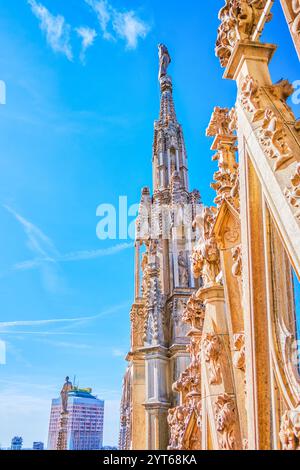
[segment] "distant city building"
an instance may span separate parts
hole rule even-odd
[[[42,442],[33,442],[33,450],[37,450],[40,451],[44,450],[44,443]]]
[[[100,449],[103,451],[114,451],[119,449],[116,447],[109,446],[105,446]]]
[[[11,450],[20,450],[22,449],[23,441],[22,437],[18,436],[16,436],[12,438],[11,445]]]
[[[67,435],[67,450],[100,450],[103,445],[104,404],[104,400],[99,400],[97,397],[92,395],[92,389],[81,389],[75,388],[68,393],[68,399],[67,408],[68,412]],[[57,449],[58,435],[60,429],[62,406],[61,398],[57,398],[52,400],[48,440],[48,450],[53,450]]]

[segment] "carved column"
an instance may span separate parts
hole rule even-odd
[[[207,131],[207,135],[215,138],[211,149],[217,152],[213,159],[218,162],[219,171],[215,173],[214,178],[216,182],[211,185],[217,194],[215,201],[218,206],[213,232],[216,238],[220,254],[227,314],[227,324],[233,363],[233,372],[239,420],[243,441],[247,441],[247,417],[245,399],[245,364],[242,365],[242,357],[245,362],[245,355],[242,351],[244,347],[238,338],[244,337],[244,317],[242,295],[242,261],[241,244],[239,183],[239,169],[235,158],[237,137],[235,133],[237,125],[235,109],[220,108],[216,107],[212,115]]]
[[[233,376],[232,363],[227,359],[231,356],[230,347],[230,338],[227,318],[226,317],[224,289],[222,285],[222,277],[219,251],[213,229],[215,222],[215,210],[205,208],[203,214],[198,216],[195,222],[200,233],[199,243],[195,246],[193,256],[193,268],[195,277],[201,277],[204,285],[198,291],[195,297],[205,305],[205,316],[201,346],[201,375],[203,400],[202,404],[205,414],[202,418],[202,445],[205,450],[210,439],[213,449],[233,450],[242,448],[242,442]]]
[[[146,433],[141,433],[141,429],[146,429],[146,414],[144,406],[144,402],[146,393],[145,361],[144,354],[141,352],[128,353],[127,361],[130,361],[131,375],[131,394],[132,406],[131,410],[132,414],[131,418],[132,430],[131,428],[132,436],[132,450],[142,450],[146,449]]]
[[[224,289],[220,284],[206,288],[200,289],[197,294],[204,303],[206,310],[206,314],[203,331],[202,348],[202,362],[201,375],[205,391],[205,407],[207,410],[208,420],[203,420],[202,432],[204,444],[208,431],[208,422],[210,429],[213,449],[232,450],[242,449],[242,440],[240,432],[239,415],[236,400],[235,386],[232,379],[233,373],[231,363],[228,359],[230,356],[230,342],[225,313],[225,306]]]
[[[190,364],[180,376],[178,380],[173,386],[173,391],[179,392],[179,406],[169,410],[168,420],[170,432],[169,450],[201,450],[202,413],[201,390],[201,338],[205,312],[204,304],[194,294],[188,301],[183,317],[183,321],[190,326],[190,330],[187,336],[190,338],[190,343],[187,349],[190,355]]]

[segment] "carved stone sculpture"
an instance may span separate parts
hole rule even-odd
[[[236,444],[234,431],[236,419],[235,404],[232,398],[228,394],[218,395],[215,406],[215,417],[217,426],[217,430],[220,434],[220,448],[223,450],[235,450]]]
[[[296,170],[290,181],[291,181],[291,185],[285,189],[285,195],[287,198],[292,207],[296,209],[296,214],[295,214],[298,219],[300,219],[300,164],[297,164]]]
[[[220,358],[222,350],[222,344],[219,336],[212,333],[206,333],[202,341],[202,349],[205,360],[208,364],[209,378],[209,383],[212,385],[219,385],[222,381],[221,369],[220,362]]]
[[[171,58],[167,48],[165,45],[161,44],[160,43],[158,47],[159,49],[159,61],[160,65],[159,70],[159,80],[166,76],[168,71],[168,68],[171,62]]]
[[[179,283],[181,287],[188,287],[189,283],[189,278],[188,267],[185,255],[183,251],[182,250],[179,254],[178,258],[179,276]]]
[[[200,348],[201,350],[200,339],[193,336],[190,343],[186,348],[190,355],[191,361],[187,368],[181,375],[177,382],[173,386],[173,390],[180,392],[184,392],[186,396],[186,394],[191,392],[200,394],[201,374],[201,365]]]
[[[214,214],[211,208],[205,208],[202,215],[197,216],[194,222],[194,227],[198,227],[200,234],[200,238],[198,244],[195,246],[192,257],[193,266],[193,270],[195,278],[202,278],[204,287],[208,287],[218,283],[217,280],[221,270],[220,265],[220,256],[218,247],[214,236],[211,232],[213,224]]]
[[[71,382],[69,381],[69,377],[66,377],[66,380],[63,386],[60,394],[61,396],[61,403],[62,411],[63,413],[67,413],[68,399],[68,393],[73,390],[73,386]]]
[[[168,450],[195,450],[200,449],[200,435],[199,430],[201,427],[201,402],[197,401],[192,398],[183,406],[179,406],[173,409],[169,410],[168,418],[168,422],[170,430],[170,440]],[[194,414],[195,423],[198,428],[197,435],[192,435],[189,439],[186,434],[189,424]]]
[[[202,301],[198,299],[194,293],[189,299],[183,314],[182,320],[186,323],[190,324],[192,328],[202,330],[203,325],[205,316],[205,307]]]
[[[237,150],[236,145],[237,136],[233,133],[237,130],[237,117],[235,108],[232,109],[216,107],[212,114],[210,122],[206,132],[206,136],[215,137],[213,148],[218,152],[213,156],[213,161],[217,161],[219,170],[214,175],[215,182],[210,185],[216,191],[217,195],[215,202],[219,207],[226,198],[238,211],[239,205],[239,183],[238,166],[235,155]]]
[[[133,304],[131,311],[130,316],[132,327],[132,344],[136,347],[142,347],[144,344],[144,338],[146,315],[147,311],[145,307],[144,302],[141,304]]]
[[[286,411],[284,414],[281,421],[281,427],[279,437],[280,435],[280,440],[282,445],[282,449],[290,451],[293,450],[300,450],[300,409],[296,409],[298,410]]]
[[[245,352],[245,337],[244,333],[238,333],[240,334],[235,334],[233,338],[234,344],[233,364],[236,368],[245,372],[246,363]]]
[[[206,133],[207,136],[212,137],[218,135],[233,135],[232,123],[233,115],[231,115],[229,109],[227,108],[215,107],[208,127]]]
[[[263,117],[264,112],[261,106],[261,91],[258,82],[254,78],[249,75],[247,75],[243,80],[241,84],[240,91],[240,100],[242,105],[246,112],[250,113],[252,116],[251,118],[253,122],[257,121]]]
[[[241,245],[238,245],[232,249],[232,256],[233,260],[232,273],[234,277],[239,278],[242,276],[242,258]]]
[[[173,409],[169,410],[168,418],[168,422],[170,429],[170,442],[169,449],[178,450],[182,449],[182,446],[185,426],[185,422],[188,411],[184,406],[180,406]]]
[[[222,67],[226,67],[230,59],[232,53],[237,43],[244,40],[251,40],[252,35],[255,31],[262,14],[267,1],[268,0],[226,0],[225,5],[219,12],[219,18],[221,22],[220,26],[219,26],[215,52],[220,61]],[[265,20],[269,21],[272,16],[268,16]]]
[[[261,127],[258,132],[259,140],[263,148],[266,155],[270,158],[275,160],[275,170],[279,169],[285,164],[290,161],[294,158],[292,151],[289,146],[287,141],[287,137],[283,122],[274,112],[274,111],[268,108],[265,112],[263,122]]]

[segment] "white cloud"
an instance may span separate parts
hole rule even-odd
[[[79,350],[92,350],[93,346],[89,344],[83,343],[79,343],[77,340],[73,342],[59,341],[55,341],[44,339],[42,340],[38,340],[39,342],[58,348],[70,350],[72,349]]]
[[[111,5],[108,0],[84,0],[87,5],[93,10],[97,17],[104,40],[116,41],[118,39],[124,40],[128,49],[136,49],[139,39],[145,39],[151,27],[145,22],[139,18],[136,12],[132,10],[118,10]],[[38,18],[40,29],[45,33],[48,44],[54,51],[64,54],[71,62],[73,59],[73,52],[71,42],[71,37],[72,27],[61,14],[55,15],[50,12],[42,3],[39,3],[35,0],[27,0],[34,15]],[[97,35],[96,31],[88,26],[81,26],[74,29],[80,37],[82,41],[82,45],[80,55],[81,62],[84,63],[86,50],[93,45]]]
[[[14,267],[15,270],[28,270],[38,268],[42,264],[49,261],[58,262],[74,262],[79,261],[90,260],[112,255],[116,254],[120,252],[128,249],[133,248],[134,244],[132,243],[126,243],[118,244],[114,246],[104,249],[92,250],[80,250],[76,252],[72,252],[64,254],[59,255],[53,259],[48,257],[38,257],[32,260],[29,260],[15,264]]]
[[[55,51],[63,54],[71,61],[73,57],[72,49],[70,40],[71,26],[66,22],[65,18],[61,15],[53,15],[45,6],[40,3],[37,3],[36,0],[27,0],[29,5],[30,5],[33,13],[40,21],[40,26],[41,30],[45,33],[47,41],[51,48]]]
[[[116,32],[118,36],[126,41],[127,48],[131,49],[135,49],[138,43],[138,39],[140,38],[144,39],[147,35],[150,29],[148,25],[136,16],[135,12],[130,11],[123,13],[115,12],[113,23],[113,27]]]
[[[5,205],[3,207],[10,213],[12,214],[22,227],[27,237],[27,247],[37,256],[40,261],[38,265],[31,260],[26,267],[26,269],[32,268],[33,266],[38,267],[39,266],[43,284],[48,291],[56,293],[62,291],[63,281],[58,274],[57,258],[59,257],[59,253],[51,239],[38,227],[22,216],[9,206]],[[21,268],[15,267],[13,269],[19,269]]]
[[[49,319],[35,320],[24,320],[5,322],[0,322],[0,332],[5,333],[7,329],[18,327],[26,327],[47,326],[56,324],[67,323],[76,323],[81,324],[82,322],[86,322],[95,320],[114,313],[126,308],[129,306],[128,302],[123,302],[123,303],[115,305],[95,315],[87,316],[83,317],[67,318]]]
[[[46,260],[54,262],[54,258],[58,256],[58,252],[50,238],[42,232],[42,230],[36,226],[19,214],[12,208],[6,205],[2,206],[18,220],[28,238],[27,243],[30,250],[36,254],[48,259]]]
[[[113,246],[106,249],[92,250],[79,251],[63,255],[60,260],[63,261],[75,261],[93,259],[105,256],[113,255],[133,247],[135,243],[131,242],[129,243],[124,243]]]
[[[109,40],[113,39],[113,37],[108,31],[108,26],[111,19],[112,9],[111,7],[106,0],[85,0],[86,3],[93,9],[97,16],[103,35],[104,39]]]
[[[133,242],[127,243],[122,243],[108,248],[95,250],[81,250],[64,254],[59,253],[53,241],[38,227],[7,205],[2,206],[19,222],[27,237],[27,247],[37,256],[33,259],[24,261],[15,264],[12,269],[16,271],[23,271],[35,269],[39,269],[43,284],[47,290],[53,293],[63,292],[64,280],[60,274],[60,268],[59,263],[72,262],[95,259],[116,254],[128,249],[133,248]]]
[[[93,9],[97,16],[103,35],[104,39],[111,40],[115,40],[118,38],[125,40],[127,49],[134,49],[137,47],[139,38],[144,39],[150,30],[150,26],[138,17],[135,11],[132,10],[128,11],[121,11],[116,9],[106,0],[85,0],[86,3]],[[110,27],[112,31],[108,31]]]
[[[81,49],[80,58],[81,62],[85,62],[85,54],[87,49],[92,46],[97,36],[97,34],[95,30],[91,28],[84,26],[82,26],[75,29],[77,33],[80,37],[82,41],[82,45]]]

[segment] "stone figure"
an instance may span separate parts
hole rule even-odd
[[[202,214],[198,214],[193,224],[193,227],[198,229],[199,233],[199,240],[193,251],[192,259],[193,263],[193,270],[195,278],[202,278],[204,287],[208,287],[217,283],[221,280],[218,277],[221,271],[220,262],[220,255],[216,240],[212,232],[211,233],[214,221],[214,208],[205,207]]]
[[[62,411],[63,413],[67,413],[68,396],[68,392],[72,391],[73,390],[73,386],[71,382],[70,383],[69,378],[67,375],[66,380],[66,381],[64,384],[60,394],[61,396],[62,407]]]
[[[165,76],[167,75],[168,66],[169,66],[171,62],[171,58],[169,54],[168,50],[166,46],[162,44],[159,44],[158,49],[159,47],[159,59],[160,63],[159,74],[159,80],[160,80]]]
[[[179,254],[178,258],[179,276],[179,282],[181,287],[188,287],[189,282],[188,269],[188,268],[184,252],[181,251]]]

